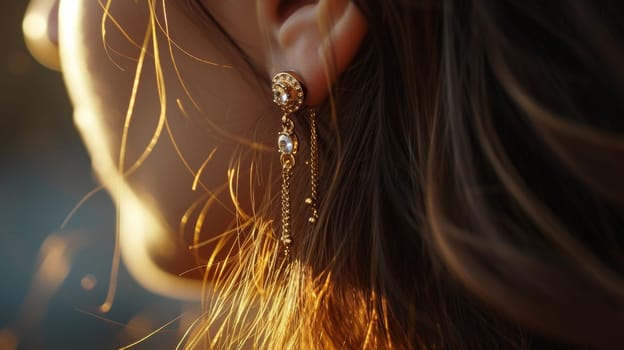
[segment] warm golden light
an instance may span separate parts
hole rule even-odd
[[[84,1],[62,1],[59,9],[60,17],[65,19],[59,23],[59,35],[62,42],[60,53],[64,76],[74,107],[74,121],[82,136],[91,158],[94,170],[99,180],[107,189],[118,208],[119,233],[118,238],[120,251],[126,266],[135,279],[147,289],[160,294],[188,300],[196,300],[200,298],[201,282],[193,281],[170,274],[159,267],[150,255],[150,248],[158,247],[159,252],[175,252],[175,248],[169,238],[171,233],[166,225],[154,214],[155,210],[140,200],[128,184],[124,175],[119,171],[118,162],[112,153],[111,136],[107,134],[104,122],[111,117],[97,114],[99,110],[98,105],[108,103],[93,92],[91,77],[84,63],[88,61],[86,48],[80,44],[85,40],[79,20],[84,9]],[[111,281],[112,288],[106,300],[100,307],[100,311],[106,313],[113,307],[115,283],[116,258],[113,258],[113,271]]]
[[[57,44],[52,42],[48,34],[53,29],[48,27],[50,14],[53,9],[54,1],[50,0],[31,0],[22,23],[22,28],[26,45],[33,57],[43,65],[54,70],[59,70],[60,66],[59,50]],[[79,1],[70,1],[74,3]]]
[[[127,325],[124,329],[124,332],[128,339],[135,340],[141,338],[151,331],[151,329],[155,327],[152,323],[152,319],[144,314],[137,314],[128,321]]]
[[[88,274],[82,278],[80,284],[84,291],[90,291],[94,289],[97,284],[97,280],[94,275]]]
[[[0,330],[0,349],[18,349],[21,338],[27,335],[39,330],[52,298],[62,285],[68,276],[71,270],[72,259],[82,244],[81,234],[77,232],[65,235],[53,234],[49,235],[41,245],[38,265],[32,279],[28,292],[24,297],[14,329],[6,329]]]
[[[44,242],[41,249],[42,263],[41,262],[39,273],[36,275],[39,279],[38,284],[55,291],[66,278],[70,271],[70,264],[68,256],[68,246],[66,240],[56,235],[50,235]]]
[[[1,329],[0,332],[0,349],[7,350],[15,350],[17,349],[19,344],[19,340],[15,332],[9,329]]]
[[[23,29],[24,35],[30,39],[34,40],[38,40],[47,35],[47,18],[44,17],[43,14],[35,12],[33,13],[28,12],[24,18],[23,23]]]

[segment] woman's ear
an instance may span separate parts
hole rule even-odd
[[[268,69],[271,74],[287,70],[293,70],[302,78],[307,90],[306,105],[317,105],[327,97],[331,85],[342,72],[350,65],[364,38],[367,30],[367,24],[361,12],[351,0],[269,0],[263,2],[259,11],[266,21],[270,38],[272,42]]]

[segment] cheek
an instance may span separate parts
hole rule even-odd
[[[175,6],[169,6],[167,18],[171,47],[162,30],[156,29],[158,48],[156,52],[150,37],[140,75],[136,74],[149,20],[149,10],[144,2],[112,1],[110,11],[112,17],[105,22],[105,42],[102,41],[102,10],[96,1],[85,1],[78,27],[73,29],[82,33],[78,41],[85,44],[80,48],[66,48],[64,57],[74,57],[75,62],[66,62],[66,68],[77,81],[68,83],[78,110],[89,110],[87,119],[77,112],[77,122],[93,159],[96,172],[123,210],[127,198],[114,188],[120,172],[132,171],[122,180],[145,209],[161,221],[161,235],[144,242],[147,253],[159,268],[176,274],[197,264],[187,248],[191,240],[188,230],[180,241],[177,231],[183,216],[192,205],[211,193],[218,193],[218,199],[207,215],[202,231],[202,240],[216,235],[230,227],[234,215],[227,187],[229,162],[240,154],[249,154],[253,150],[247,146],[254,143],[257,148],[272,146],[278,120],[266,119],[273,114],[267,88],[255,83],[239,56],[222,48],[223,42],[217,33],[195,25]],[[242,190],[239,194],[243,206],[250,192]],[[249,166],[249,158],[243,158],[242,171]],[[241,183],[241,189],[248,189],[248,184]],[[269,178],[265,166],[263,179]],[[166,24],[159,16],[160,24]]]
[[[94,140],[103,139],[97,146],[97,154],[103,153],[118,154],[122,127],[133,87],[134,74],[148,20],[148,11],[143,2],[112,1],[109,10],[111,15],[103,20],[104,11],[98,1],[79,1],[63,0],[59,10],[60,47],[63,72],[68,90],[76,111],[76,122],[83,134],[84,140],[94,156]]]
[[[266,55],[271,52],[269,42],[271,36],[269,32],[269,27],[266,23],[262,23],[262,19],[267,19],[268,15],[260,15],[256,10],[267,6],[257,4],[258,0],[242,0],[234,1],[212,0],[200,0],[222,26],[229,35],[239,46],[251,60],[268,82],[270,79],[267,72],[272,67],[268,67],[269,56]]]
[[[144,2],[112,1],[109,18],[102,27],[102,9],[93,1],[86,7],[82,27],[86,49],[84,64],[90,78],[88,88],[92,93],[108,139],[111,146],[110,153],[118,154],[124,132],[128,133],[126,155],[127,160],[139,158],[158,129],[162,110],[166,113],[168,131],[175,131],[176,139],[184,154],[191,158],[199,157],[203,160],[216,143],[233,148],[241,141],[263,142],[273,136],[262,119],[272,113],[267,87],[257,83],[237,51],[232,49],[214,27],[197,25],[177,6],[167,6],[167,21],[161,16],[163,9],[158,8],[156,36],[157,50],[151,37],[147,38],[145,55],[140,74],[136,73],[149,22],[149,10]],[[261,42],[258,37],[250,38],[248,30],[244,42]],[[246,52],[260,58],[256,47]],[[131,120],[130,127],[123,130],[129,116]],[[238,35],[239,29],[231,28]]]
[[[117,139],[110,144],[117,145],[125,114],[133,88],[134,73],[140,53],[149,18],[145,2],[121,1],[112,1],[109,10],[110,15],[105,18],[103,10],[97,1],[85,1],[84,12],[80,25],[80,29],[83,34],[82,42],[84,49],[84,59],[82,63],[85,67],[86,75],[89,79],[87,87],[95,100],[94,107],[100,110],[99,115],[104,124],[104,131],[111,140]]]

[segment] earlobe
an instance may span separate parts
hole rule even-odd
[[[312,106],[319,104],[326,98],[334,81],[351,63],[363,40],[367,30],[366,22],[362,14],[355,4],[349,0],[324,0],[316,1],[294,0],[273,1],[270,15],[272,31],[270,31],[276,44],[272,49],[271,55],[272,67],[268,67],[271,74],[286,70],[294,70],[302,77],[307,89],[307,95],[305,103]]]

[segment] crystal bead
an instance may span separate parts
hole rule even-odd
[[[274,93],[274,100],[277,104],[281,106],[285,106],[289,104],[291,97],[289,91],[280,86],[275,86],[273,91]]]
[[[295,142],[292,136],[284,133],[280,133],[278,139],[278,149],[280,153],[287,154],[292,154],[295,149]]]

